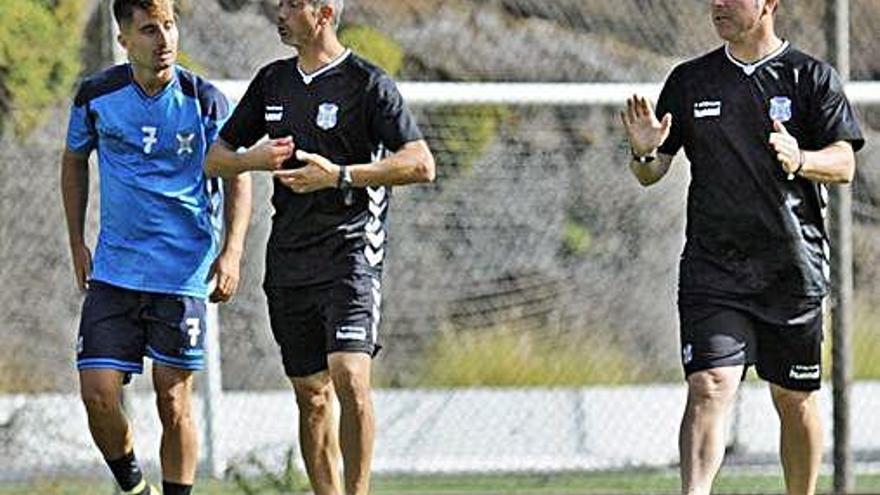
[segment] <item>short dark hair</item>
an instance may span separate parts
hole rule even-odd
[[[334,18],[333,20],[334,28],[338,28],[341,21],[342,12],[344,8],[344,0],[309,0],[313,7],[321,7],[326,5],[330,5],[334,7]]]
[[[131,23],[135,9],[141,9],[153,16],[163,12],[169,12],[173,13],[173,6],[174,0],[114,0],[113,7],[113,12],[115,20],[120,27]]]

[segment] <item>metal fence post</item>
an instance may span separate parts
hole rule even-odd
[[[207,306],[206,365],[205,369],[201,376],[200,390],[202,395],[203,413],[205,465],[207,473],[214,478],[221,478],[225,472],[226,464],[218,446],[219,403],[222,397],[221,346],[220,348],[219,314],[218,305],[212,303]]]
[[[833,461],[834,467],[833,488],[834,494],[843,495],[853,492],[854,487],[854,475],[852,467],[850,405],[850,393],[852,376],[851,345],[853,326],[853,258],[852,235],[852,192],[850,186],[831,186],[830,214],[831,239],[834,250],[832,258],[832,344],[833,418]],[[829,56],[844,82],[850,79],[850,25],[848,0],[836,0],[826,3],[826,35],[828,40]]]

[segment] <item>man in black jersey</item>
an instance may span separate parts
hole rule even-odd
[[[643,186],[655,183],[667,173],[674,155],[683,147],[692,167],[687,207],[686,245],[680,263],[679,304],[682,360],[688,383],[688,399],[680,433],[682,492],[688,494],[708,494],[723,457],[725,426],[737,388],[748,365],[755,365],[759,376],[770,383],[771,395],[781,422],[781,455],[788,495],[814,493],[822,451],[821,430],[815,396],[821,378],[822,300],[828,290],[828,244],[823,222],[826,183],[850,183],[855,167],[854,153],[865,143],[836,73],[830,66],[799,51],[775,35],[774,16],[779,0],[712,0],[713,24],[726,45],[708,54],[677,66],[668,77],[654,113],[647,99],[633,95],[621,117],[634,155],[629,168]]]
[[[433,157],[393,81],[383,72],[341,45],[335,33],[343,7],[343,0],[283,0],[279,2],[278,29],[282,42],[296,48],[299,56],[274,62],[260,69],[209,153],[206,165],[207,173],[227,177],[249,170],[271,171],[274,177],[273,226],[267,249],[265,288],[273,334],[281,349],[285,372],[292,382],[300,410],[300,441],[307,471],[316,495],[342,494],[337,467],[340,447],[344,465],[345,493],[352,495],[368,494],[374,425],[370,391],[370,366],[377,344],[389,186],[432,181],[435,175]],[[334,389],[341,405],[338,440],[333,427],[332,396]],[[234,151],[241,147],[250,148],[242,154]],[[255,145],[266,134],[270,139]]]

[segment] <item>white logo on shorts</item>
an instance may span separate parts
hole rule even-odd
[[[84,345],[84,341],[83,336],[79,336],[78,339],[77,343],[76,352],[78,354],[82,353]]]
[[[358,340],[362,341],[366,340],[366,330],[364,327],[350,326],[342,326],[337,329],[336,336],[337,340]]]
[[[815,380],[821,378],[821,369],[819,364],[811,365],[799,365],[797,364],[790,367],[789,377],[795,380]]]
[[[688,344],[684,345],[682,349],[682,358],[683,364],[688,365],[693,359],[693,355],[692,346],[689,342]]]

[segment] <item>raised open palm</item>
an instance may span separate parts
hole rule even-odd
[[[634,94],[627,102],[627,109],[621,112],[621,119],[625,129],[631,146],[635,154],[641,156],[651,153],[665,141],[669,134],[672,122],[672,116],[668,113],[663,117],[662,121],[657,119],[651,104],[646,98]]]

